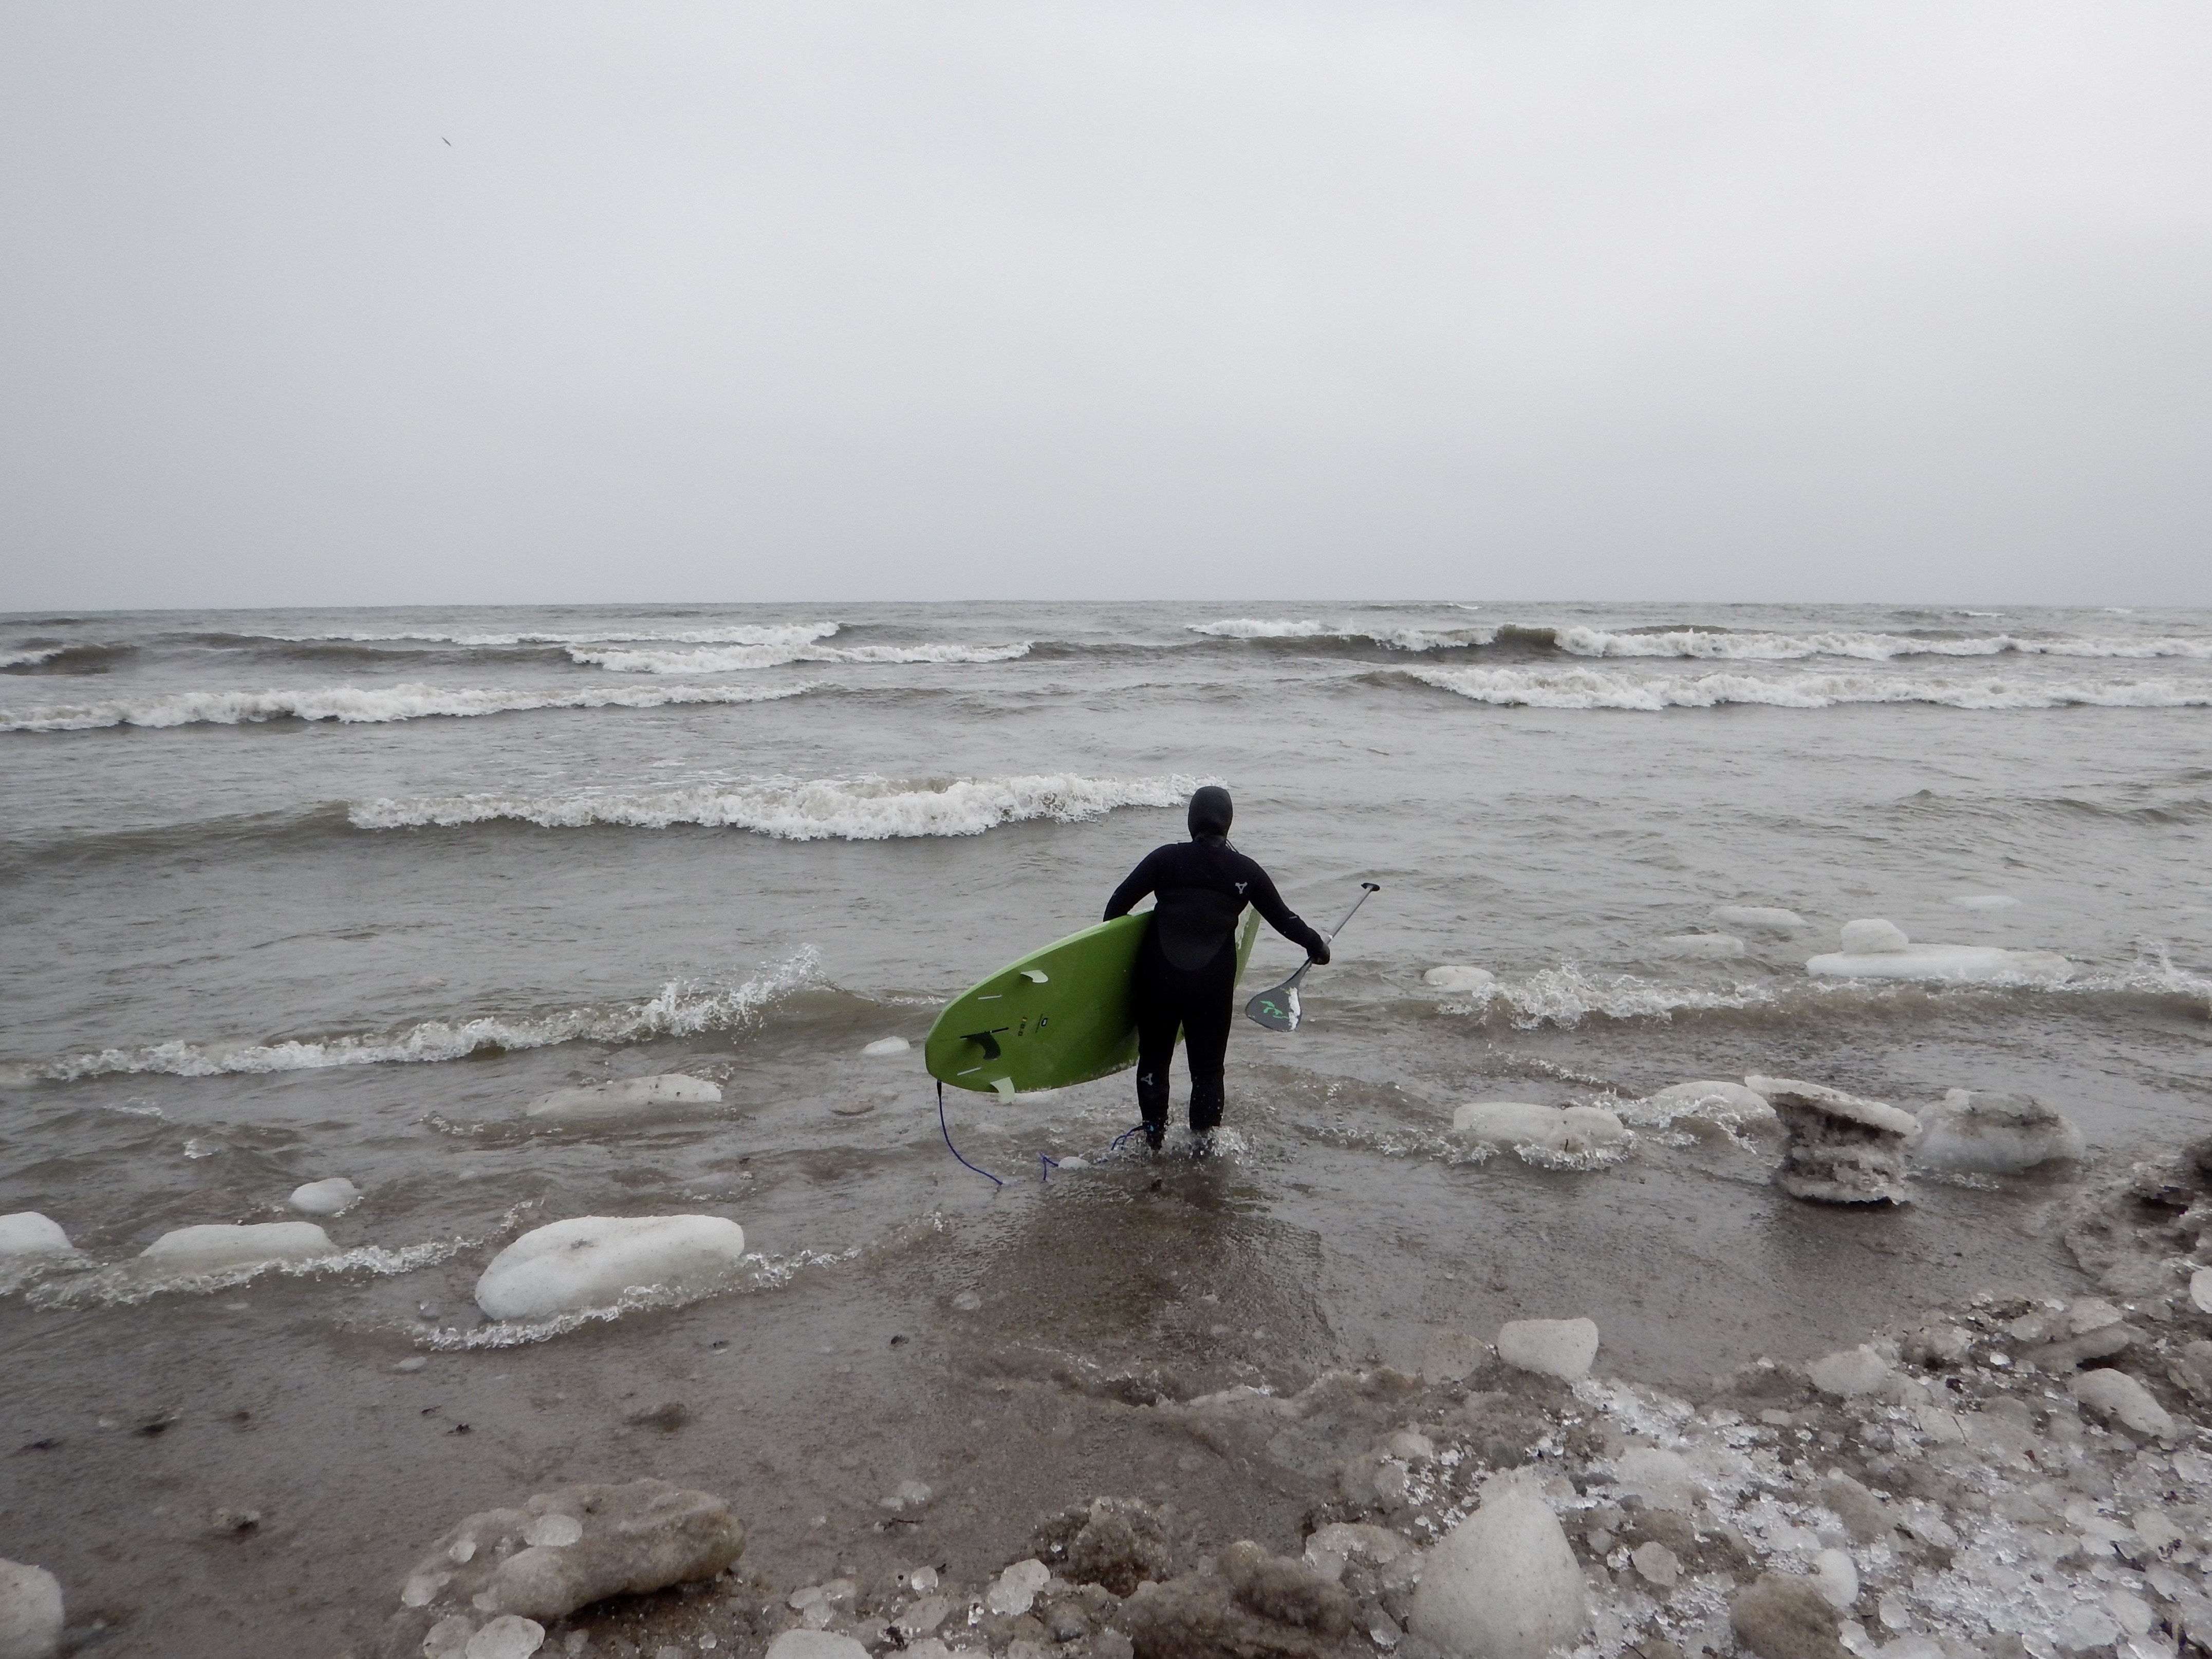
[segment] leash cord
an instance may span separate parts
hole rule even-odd
[[[960,1152],[951,1136],[945,1106],[944,1083],[940,1079],[937,1085],[938,1107],[940,1121],[940,1128],[948,1148],[957,1161],[975,1172],[994,1182],[994,1187],[1003,1188],[1005,1182],[1001,1178],[969,1160]]]

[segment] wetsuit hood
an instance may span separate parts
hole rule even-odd
[[[1202,787],[1194,793],[1189,803],[1188,821],[1189,832],[1194,840],[1225,837],[1233,818],[1233,805],[1228,792],[1223,787],[1208,785]]]

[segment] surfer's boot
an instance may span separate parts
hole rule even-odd
[[[1194,1130],[1191,1139],[1191,1156],[1195,1159],[1202,1160],[1215,1155],[1214,1131],[1211,1128]]]
[[[1146,1121],[1143,1126],[1146,1146],[1151,1152],[1158,1152],[1164,1146],[1165,1126],[1164,1122]]]

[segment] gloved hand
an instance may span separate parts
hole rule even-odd
[[[1331,959],[1331,952],[1329,944],[1324,939],[1321,942],[1316,949],[1310,952],[1310,960],[1318,965],[1328,965]]]

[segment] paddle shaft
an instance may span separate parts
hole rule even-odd
[[[1326,937],[1330,943],[1340,934],[1371,894],[1381,890],[1378,884],[1364,881],[1359,896]],[[1277,988],[1277,994],[1286,992],[1297,987],[1316,961],[1310,957],[1292,975]]]

